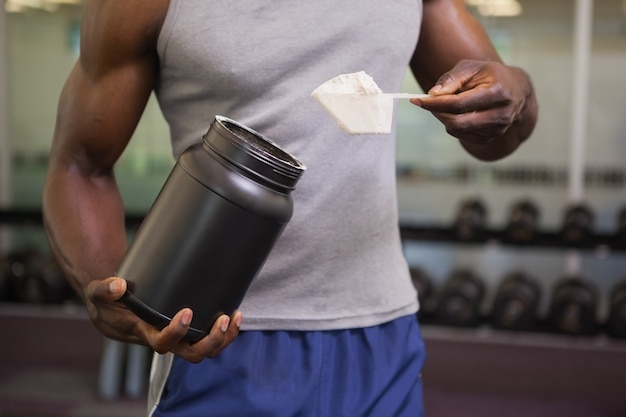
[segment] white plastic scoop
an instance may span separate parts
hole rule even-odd
[[[355,135],[364,134],[385,134],[390,133],[392,125],[394,105],[393,100],[398,99],[424,98],[429,96],[425,94],[393,93],[383,93],[371,76],[361,71],[356,73],[342,74],[327,81],[314,90],[311,95],[332,118],[344,132]]]
[[[382,93],[383,95],[390,96],[393,98],[404,99],[412,99],[414,98],[419,99],[431,97],[429,94],[422,94],[402,93]]]

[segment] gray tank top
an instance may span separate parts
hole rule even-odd
[[[312,90],[335,75],[363,70],[373,77],[383,91],[398,92],[417,40],[421,19],[421,0],[396,0],[389,2],[369,0],[261,1],[257,0],[227,1],[172,0],[158,42],[161,67],[157,95],[162,111],[170,126],[174,156],[201,139],[216,114],[224,115],[255,129],[304,162],[308,166],[294,194],[294,215],[241,305],[244,330],[321,330],[370,326],[416,312],[418,306],[399,238],[395,178],[395,134],[375,136],[351,136],[344,134],[310,96]]]

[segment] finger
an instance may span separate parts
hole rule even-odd
[[[182,357],[192,362],[196,363],[206,358],[211,358],[216,356],[225,348],[237,337],[242,319],[242,312],[236,311],[230,319],[227,315],[220,316],[214,324],[208,335],[199,341],[193,344],[183,343],[174,348],[173,352]]]
[[[239,311],[235,311],[230,320],[228,328],[226,332],[224,340],[222,344],[221,349],[225,348],[228,345],[238,336],[240,330],[242,319],[242,313]]]
[[[124,294],[126,292],[127,284],[123,278],[111,277],[104,280],[98,281],[92,281],[87,288],[87,295],[90,300],[100,302],[113,302],[119,300]]]
[[[426,110],[436,113],[444,113],[461,114],[487,110],[493,108],[506,106],[509,102],[504,99],[498,99],[493,94],[493,90],[487,87],[480,86],[474,89],[453,94],[434,96],[430,98],[419,99],[419,106]]]
[[[227,346],[238,336],[242,320],[242,313],[239,311],[235,311],[231,317],[223,316],[222,321],[219,326],[222,333],[216,339],[216,345],[214,345],[212,350],[208,354],[209,357],[214,357],[220,352]],[[217,340],[221,338],[221,343],[217,347]]]
[[[225,315],[221,315],[215,322],[209,334],[197,342],[193,343],[182,341],[171,348],[170,351],[179,356],[193,363],[198,363],[208,357],[214,357],[221,351],[222,345],[226,339],[226,333],[229,326],[230,318]]]
[[[511,127],[511,118],[497,110],[489,110],[485,111],[459,114],[441,113],[433,113],[444,125],[448,133],[457,138],[476,144],[487,143],[495,137],[503,135]]]
[[[179,311],[171,320],[167,326],[160,330],[150,326],[145,328],[146,332],[146,337],[151,347],[157,352],[162,354],[173,350],[176,346],[180,344],[182,340],[188,332],[193,316],[193,311],[187,307]]]
[[[231,327],[231,318],[226,315],[222,315],[215,322],[208,335],[195,345],[198,350],[203,351],[205,356],[212,357],[216,356],[227,343],[228,332]]]

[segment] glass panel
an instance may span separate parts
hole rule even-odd
[[[542,202],[542,221],[549,227],[558,225],[567,196],[566,180],[571,107],[574,0],[518,0],[523,13],[512,17],[482,16],[478,6],[471,6],[506,61],[524,67],[534,79],[541,110],[539,123],[533,137],[514,155],[498,163],[486,164],[474,160],[465,153],[432,116],[400,100],[397,120],[399,129],[398,152],[400,207],[404,217],[425,222],[445,222],[452,218],[458,201],[468,195],[481,194],[489,201],[491,221],[496,225],[503,222],[508,204],[515,198],[527,195]],[[63,83],[77,55],[80,6],[47,6],[50,11],[28,8],[21,11],[17,1],[6,2],[7,9],[16,11],[7,15],[10,70],[9,95],[9,127],[13,157],[13,202],[18,207],[39,207],[41,190],[54,123],[57,99]],[[606,229],[612,227],[624,185],[623,161],[626,154],[626,146],[622,138],[626,129],[623,113],[626,97],[617,87],[626,66],[626,39],[623,35],[624,15],[621,2],[614,0],[595,0],[589,106],[589,134],[586,152],[589,182],[587,186],[588,198],[598,213],[599,226]],[[129,148],[118,165],[120,184],[129,211],[143,211],[149,206],[173,163],[167,138],[169,133],[156,104],[152,98]],[[407,73],[405,91],[419,91],[412,77]],[[473,5],[485,0],[471,0]]]
[[[54,128],[57,101],[65,79],[78,56],[81,6],[65,6],[52,7],[51,11],[30,8],[20,9],[13,6],[6,8],[17,11],[8,14],[9,54],[10,139],[13,156],[13,205],[20,208],[39,208],[43,182],[47,165],[47,156]],[[120,182],[120,186],[129,212],[144,212],[151,204],[173,163],[168,139],[169,132],[154,98],[151,97],[144,115],[129,146],[116,168]]]
[[[540,227],[558,228],[567,199],[567,169],[569,153],[572,89],[583,86],[572,86],[574,0],[517,0],[522,14],[505,17],[481,14],[485,0],[467,0],[507,63],[523,67],[533,78],[540,106],[539,124],[531,139],[509,158],[495,163],[485,164],[471,158],[431,115],[403,100],[398,101],[398,139],[399,205],[403,220],[428,224],[448,224],[453,220],[459,201],[470,196],[479,196],[487,202],[489,225],[496,227],[504,225],[510,204],[519,198],[529,197],[537,201],[541,210]],[[48,151],[54,127],[57,101],[64,81],[77,57],[81,5],[53,5],[50,0],[29,1],[25,3],[44,5],[43,9],[20,6],[26,1],[6,0],[6,27],[0,27],[8,36],[8,89],[9,131],[13,166],[12,175],[13,203],[16,208],[39,209]],[[624,162],[626,158],[626,95],[622,84],[626,65],[625,7],[621,0],[595,0],[589,87],[588,128],[586,152],[586,200],[596,212],[596,228],[607,233],[615,229],[617,212],[625,202],[626,170]],[[166,125],[153,96],[131,142],[116,168],[120,186],[129,213],[142,213],[149,207],[173,164]],[[457,264],[472,264],[491,280],[510,268],[527,266],[534,272],[557,276],[564,262],[563,252],[543,251],[539,254],[499,247],[460,247],[420,242],[406,245],[409,262],[422,263],[442,278]],[[623,257],[605,258],[586,252],[580,262],[591,276],[610,277],[604,283],[605,288],[623,273]],[[41,227],[22,228],[15,236],[18,243],[46,245]],[[404,92],[420,92],[412,76],[407,72]]]

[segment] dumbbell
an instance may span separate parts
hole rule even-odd
[[[531,330],[536,323],[537,313],[541,295],[539,286],[535,279],[521,271],[516,271],[508,274],[504,277],[497,289],[494,299],[491,315],[491,322],[494,327],[499,329],[514,330]]]
[[[10,283],[10,279],[11,265],[9,259],[5,256],[0,256],[0,302],[12,301],[12,297]]]
[[[609,298],[609,314],[607,322],[607,333],[616,338],[620,338],[621,339],[626,338],[626,281],[616,284],[611,291]]]
[[[17,289],[20,288],[22,280],[28,275],[31,267],[32,259],[39,254],[35,250],[29,249],[20,249],[9,252],[5,257],[8,267],[7,284],[11,297],[11,301],[16,302],[24,302],[21,296],[17,294]]]
[[[575,204],[566,208],[561,229],[561,239],[564,243],[572,245],[579,245],[588,243],[593,235],[594,214],[591,208],[584,204]]]
[[[431,277],[425,269],[417,266],[411,266],[410,271],[411,279],[414,286],[417,291],[420,308],[418,314],[418,318],[422,319],[429,315],[432,309],[432,297],[434,290],[434,285]]]
[[[598,293],[596,287],[585,281],[580,277],[574,276],[562,278],[555,286],[552,293],[550,308],[548,316],[549,323],[553,331],[560,333],[576,335],[587,335],[594,334],[597,330],[598,323],[596,315],[598,307]]]
[[[617,229],[615,235],[615,239],[617,244],[621,247],[626,247],[626,206],[620,210],[618,214],[617,225]]]
[[[536,237],[538,230],[539,217],[540,213],[538,208],[535,203],[528,199],[523,199],[513,204],[509,211],[508,220],[505,232],[507,240],[514,243],[523,244],[527,244],[533,241]]]
[[[485,238],[488,211],[486,205],[478,198],[472,198],[464,200],[460,204],[456,216],[454,226],[454,231],[456,238],[462,241],[479,241]]]
[[[37,251],[27,250],[12,253],[9,257],[11,268],[9,279],[11,284],[14,300],[18,302],[34,304],[60,304],[69,298],[72,293],[71,289],[62,271],[54,259],[43,255]]]
[[[437,319],[441,324],[462,327],[472,327],[476,326],[480,323],[481,315],[481,303],[485,293],[485,285],[482,279],[468,269],[458,269],[451,274],[442,287],[438,300],[437,311]]]

